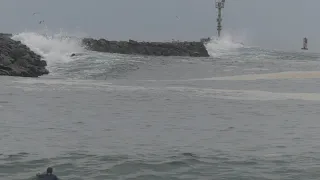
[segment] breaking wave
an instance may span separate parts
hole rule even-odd
[[[215,57],[220,57],[224,55],[233,55],[238,52],[236,51],[240,48],[242,48],[246,47],[244,43],[245,43],[245,38],[242,36],[235,36],[231,34],[227,33],[225,33],[220,38],[213,36],[215,37],[211,37],[211,40],[206,44],[206,48],[210,56]]]
[[[47,62],[49,67],[54,64],[61,63],[66,63],[75,60],[69,56],[73,53],[84,53],[85,49],[81,45],[81,38],[71,37],[67,36],[66,34],[61,32],[56,34],[44,33],[44,34],[33,32],[24,32],[13,35],[12,39],[19,41],[26,45],[33,51],[42,56]]]

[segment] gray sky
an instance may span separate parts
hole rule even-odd
[[[61,28],[68,32],[82,32],[94,37],[101,37],[116,40],[126,40],[130,38],[138,40],[169,40],[173,39],[186,40],[197,40],[200,38],[216,35],[216,10],[214,6],[214,0],[0,0],[0,32],[21,32],[27,29],[32,30],[42,27],[36,22],[43,19],[50,30],[57,31]],[[320,0],[226,0],[225,8],[223,12],[223,25],[225,29],[236,34],[246,34],[246,42],[252,45],[270,48],[295,49],[300,49],[302,45],[302,38],[306,35],[309,39],[309,43],[310,49],[320,49],[320,25],[319,21],[320,13]],[[33,11],[42,13],[36,17],[32,15]]]

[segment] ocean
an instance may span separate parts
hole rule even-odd
[[[14,35],[13,39],[23,42],[47,61],[50,74],[39,78],[0,77],[0,180],[17,180],[34,179],[35,174],[43,172],[50,166],[54,168],[54,172],[59,178],[67,180],[136,180],[210,180],[214,179],[229,180],[253,179],[258,180],[275,180],[318,179],[320,172],[320,125],[319,121],[320,111],[320,67],[319,54],[306,51],[286,51],[265,49],[235,42],[228,36],[210,42],[207,47],[211,57],[207,58],[175,57],[158,57],[101,53],[87,51],[79,45],[79,39],[69,38],[59,35],[46,36],[36,33],[25,32]],[[70,57],[70,53],[78,53],[78,56]]]

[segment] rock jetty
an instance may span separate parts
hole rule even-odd
[[[132,40],[126,41],[109,41],[105,39],[99,39],[99,40],[91,38],[84,38],[82,41],[83,44],[88,50],[100,52],[116,53],[123,54],[136,54],[154,56],[180,56],[203,57],[210,57],[203,42],[140,42]]]
[[[126,41],[109,41],[105,39],[82,38],[82,43],[87,49],[92,51],[113,53],[126,54],[146,55],[153,56],[180,56],[203,57],[209,57],[209,55],[203,41],[197,42],[140,42],[132,40]],[[47,64],[42,58],[41,56],[30,50],[31,49],[19,41],[11,40],[12,34],[8,34],[0,33],[0,75],[9,76],[36,77],[50,73],[46,68]],[[72,53],[71,57],[75,55]]]
[[[0,75],[12,76],[33,77],[38,77],[45,74],[47,74],[50,72],[46,68],[47,64],[45,60],[41,60],[41,56],[36,54],[32,51],[25,45],[18,41],[11,40],[11,34],[6,34],[0,33]]]

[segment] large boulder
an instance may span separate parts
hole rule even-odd
[[[210,57],[203,42],[140,42],[132,40],[126,41],[110,41],[103,39],[98,40],[91,38],[84,38],[82,41],[83,45],[89,50],[101,52],[115,53],[126,54],[136,54],[156,56],[181,56],[202,57]]]
[[[4,34],[0,33],[0,75],[15,76],[32,77],[36,77],[50,73],[46,68],[47,64],[45,60],[41,60],[41,56],[36,54],[32,51],[25,45],[18,41],[11,40],[11,34]]]

